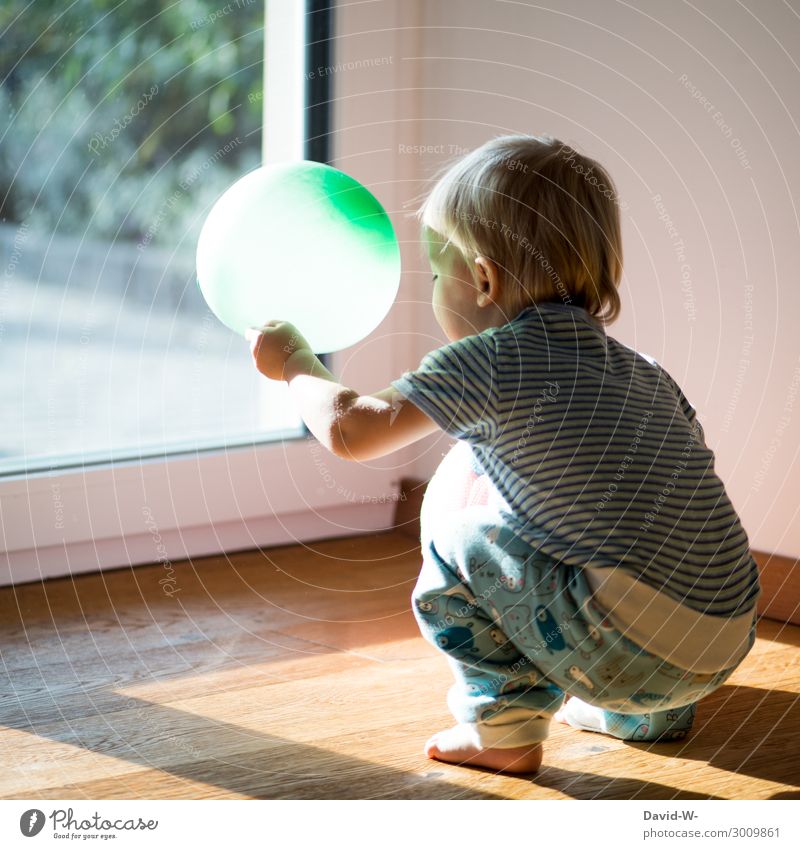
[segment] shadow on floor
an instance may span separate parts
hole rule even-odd
[[[144,775],[127,772],[116,777],[108,766],[98,765],[97,779],[81,779],[86,773],[78,763],[71,769],[69,760],[59,756],[64,765],[64,784],[30,791],[22,771],[19,779],[20,793],[5,798],[190,798],[234,794],[263,799],[474,798],[485,799],[502,798],[489,792],[473,791],[438,779],[431,769],[412,772],[366,761],[164,706],[116,693],[108,700],[103,714],[49,730],[17,729],[104,756],[120,759],[139,768],[153,770]],[[185,786],[185,781],[198,782],[226,792],[219,794]]]
[[[649,782],[624,776],[618,777],[611,777],[573,771],[545,764],[537,774],[527,779],[531,784],[556,790],[574,799],[585,800],[603,799],[626,800],[649,800],[698,799],[711,800],[723,798],[711,794],[680,789],[653,781]]]
[[[666,743],[625,743],[633,748],[664,757],[696,760],[718,769],[778,783],[800,786],[800,764],[795,757],[786,757],[786,753],[794,751],[800,727],[800,695],[782,690],[768,690],[740,685],[724,685],[700,701],[693,729],[685,740]]]
[[[292,741],[119,694],[116,708],[92,718],[52,726],[52,731],[27,729],[31,734],[124,761],[153,772],[113,775],[107,764],[83,778],[76,763],[64,757],[64,775],[72,780],[31,792],[22,774],[19,792],[5,797],[56,799],[197,798],[234,795],[260,799],[501,799],[503,795],[449,783],[442,775],[451,767],[422,760],[409,770],[347,756],[316,746]],[[530,783],[532,799],[537,787],[550,788],[577,799],[713,799],[718,797],[631,778],[615,778],[571,771],[545,765],[537,774],[504,780]],[[187,780],[218,789],[221,793],[185,787]]]

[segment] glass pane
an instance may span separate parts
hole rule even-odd
[[[262,87],[264,6],[261,0],[239,0],[222,6],[217,0],[79,0],[72,4],[5,0],[0,8],[0,115],[0,246],[4,271],[0,293],[0,472],[30,470],[299,435],[303,425],[288,402],[286,385],[261,378],[251,364],[248,343],[221,324],[208,310],[196,284],[194,254],[199,231],[212,202],[236,179],[261,162]]]

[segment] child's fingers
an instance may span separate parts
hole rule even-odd
[[[245,332],[245,337],[249,339],[251,333],[258,335],[263,333],[267,329],[273,328],[285,323],[282,320],[272,319],[259,326],[249,326]]]
[[[253,327],[248,327],[246,330],[244,335],[248,342],[252,343],[256,342],[261,334],[261,329]]]

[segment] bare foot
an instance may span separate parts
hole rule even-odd
[[[567,717],[568,715],[567,706],[573,697],[569,694],[567,694],[561,708],[554,714],[553,719],[567,725],[570,724]]]
[[[553,715],[553,719],[567,725],[569,724],[566,718],[566,706],[563,706]]]
[[[541,743],[517,748],[482,748],[466,738],[459,726],[454,727],[434,734],[425,744],[425,753],[427,757],[449,763],[485,767],[501,772],[514,773],[531,773],[537,771],[542,762],[543,748]]]

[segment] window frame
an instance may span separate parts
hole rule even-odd
[[[352,463],[331,456],[310,436],[283,441],[269,441],[76,466],[5,475],[0,480],[0,528],[4,537],[0,557],[0,586],[114,568],[159,563],[169,570],[173,561],[281,544],[384,530],[391,527],[397,489],[399,455],[383,466]],[[297,68],[305,40],[304,62],[332,65],[334,14],[332,3],[312,0],[290,5],[283,0],[265,0],[266,19],[298,27],[297,7],[313,38],[281,40],[282,48],[295,51],[289,62],[265,53],[264,112],[279,102],[285,105],[287,77]],[[264,122],[264,147],[276,159],[329,156],[336,99],[330,91],[337,83],[328,79],[305,91],[311,106],[308,120],[302,120],[303,148],[297,146],[298,120]],[[399,372],[393,340],[391,358],[377,369],[388,377]],[[328,367],[343,369],[352,355],[345,352],[328,356]],[[282,33],[265,26],[265,46]],[[375,375],[374,362],[370,370],[357,365],[350,373]],[[296,98],[293,105],[306,109],[307,102]]]

